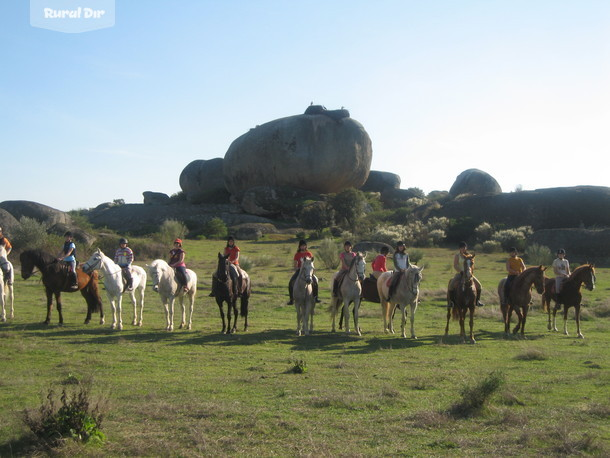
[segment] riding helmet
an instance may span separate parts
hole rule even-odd
[[[305,245],[306,247],[307,243],[305,240],[301,240],[300,239],[299,244],[298,246],[300,247],[304,245]]]
[[[565,249],[561,248],[559,250],[558,248],[557,254],[566,254],[566,253]]]
[[[180,238],[176,238],[174,241],[174,243],[178,243],[178,244],[182,245],[182,240]]]
[[[120,238],[119,240],[119,244],[128,244],[128,240],[125,238]]]
[[[66,233],[65,231],[64,237],[72,237],[73,235],[71,231],[67,231]]]

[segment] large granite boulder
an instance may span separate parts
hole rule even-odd
[[[148,205],[165,204],[170,202],[170,197],[165,193],[149,191],[146,191],[142,193],[143,195],[143,201],[144,205]]]
[[[380,171],[371,170],[366,182],[360,189],[365,192],[382,192],[391,189],[400,189],[401,180],[399,175],[393,173]]]
[[[320,195],[312,192],[296,188],[285,187],[257,186],[246,191],[241,200],[241,206],[245,213],[262,216],[295,216],[302,208],[305,202],[313,200],[320,200]]]
[[[496,180],[492,176],[485,172],[478,169],[468,169],[461,173],[456,179],[449,192],[450,196],[453,198],[463,194],[470,195],[496,195],[502,193],[502,189]]]
[[[224,158],[224,180],[226,187],[232,195],[240,198],[247,189],[259,186],[283,187],[287,186],[307,190],[318,193],[336,193],[350,187],[359,188],[365,183],[369,173],[372,156],[371,141],[363,126],[352,118],[346,117],[336,119],[326,114],[304,114],[279,119],[260,125],[239,137],[231,144]]]
[[[39,203],[28,201],[5,201],[0,203],[0,208],[6,211],[18,220],[22,217],[27,217],[32,218],[41,223],[47,224],[50,226],[58,224],[72,225],[72,218],[66,213],[57,209]]]
[[[5,235],[10,238],[13,232],[19,225],[19,221],[10,213],[4,209],[0,208],[0,227]]]
[[[186,166],[180,175],[179,182],[181,188],[185,194],[186,198],[189,203],[212,203],[219,200],[226,201],[228,198],[228,192],[225,186],[223,172],[223,165],[224,161],[221,157],[208,160],[197,160],[193,161]]]
[[[529,244],[537,243],[536,244],[547,246],[554,256],[558,248],[564,248],[567,252],[566,256],[573,265],[588,263],[593,262],[606,266],[610,265],[610,229],[593,229],[568,228],[564,229],[545,229],[534,232],[528,239]]]

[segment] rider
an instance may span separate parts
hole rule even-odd
[[[224,255],[227,256],[230,263],[230,274],[232,281],[234,294],[241,297],[241,286],[242,281],[241,274],[239,266],[239,259],[240,251],[239,247],[235,244],[235,240],[233,236],[229,236],[227,240],[227,244],[224,250]]]
[[[182,240],[177,237],[174,241],[174,248],[170,252],[170,259],[168,264],[175,269],[178,286],[183,288],[186,293],[188,290],[188,284],[186,271],[185,256],[185,252],[182,248]]]
[[[313,259],[313,255],[307,248],[307,242],[304,240],[300,240],[297,251],[294,256],[294,267],[295,271],[291,278],[289,282],[289,299],[288,305],[294,305],[293,290],[293,286],[299,274],[300,269],[304,258],[309,257]],[[318,280],[316,276],[312,274],[312,283],[313,295],[316,302],[320,302],[318,295]]]
[[[72,232],[68,231],[64,233],[65,241],[61,251],[58,255],[58,260],[63,261],[68,264],[69,271],[70,287],[72,289],[78,289],[78,283],[76,271],[76,246],[73,240],[73,236]]]
[[[524,271],[526,267],[522,259],[518,255],[518,251],[515,247],[511,247],[509,251],[510,255],[506,263],[506,267],[508,274],[504,286],[504,303],[501,305],[505,305],[508,303],[508,299],[511,285],[516,277]]]
[[[388,293],[388,300],[390,299],[395,289],[400,277],[400,274],[408,269],[410,265],[408,252],[407,254],[406,250],[406,246],[403,241],[397,242],[395,251],[393,255],[394,272],[391,278]]]
[[[336,276],[333,285],[333,296],[337,296],[339,286],[348,272],[349,271],[352,260],[357,255],[351,250],[353,249],[351,241],[344,241],[344,250],[340,253],[339,258],[341,262],[341,269]]]
[[[561,309],[562,300],[560,295],[562,287],[563,282],[570,276],[570,270],[569,261],[565,257],[566,254],[565,249],[561,248],[557,252],[557,258],[553,261],[552,266],[555,276],[555,290],[557,298],[555,310]]]
[[[468,252],[466,242],[459,242],[459,252],[455,254],[453,264],[454,269],[457,273],[456,274],[449,283],[448,292],[448,307],[454,307],[454,294],[455,290],[459,285],[463,275],[463,269],[465,258],[472,256]],[[481,283],[473,276],[473,281],[475,285],[477,294],[476,299],[476,305],[481,306],[485,305],[480,301],[481,291]]]
[[[381,247],[380,253],[372,262],[372,270],[373,270],[372,274],[377,280],[382,273],[387,271],[386,262],[389,251],[388,246]]]
[[[7,258],[12,249],[12,246],[9,240],[5,236],[0,226],[0,246],[3,246],[5,249]],[[4,278],[11,278],[10,271],[9,263],[7,259],[7,262],[3,262],[0,266],[4,274]]]
[[[119,238],[119,247],[116,251],[114,257],[114,262],[120,266],[122,273],[123,277],[126,281],[126,287],[127,291],[131,291],[133,288],[133,280],[131,272],[131,265],[134,259],[134,255],[132,250],[127,246],[129,241],[125,238]]]

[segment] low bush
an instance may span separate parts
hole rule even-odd
[[[157,234],[155,234],[155,238],[161,243],[167,246],[171,247],[174,239],[179,238],[184,238],[188,230],[185,224],[177,220],[169,219],[164,221],[161,225]]]
[[[321,260],[322,264],[328,269],[336,269],[339,265],[339,253],[341,249],[340,245],[335,242],[332,238],[324,238],[321,242],[315,254],[315,258]]]
[[[461,399],[450,407],[449,414],[455,417],[465,418],[474,416],[479,414],[492,395],[501,387],[504,382],[504,376],[498,372],[492,372],[482,380],[472,386],[468,385],[462,388],[461,393]]]

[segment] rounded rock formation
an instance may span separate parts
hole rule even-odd
[[[389,172],[371,170],[367,180],[360,190],[364,192],[382,192],[389,189],[400,189],[401,180],[399,175]]]
[[[38,203],[30,201],[5,201],[0,203],[0,208],[8,212],[19,221],[23,217],[28,217],[49,225],[60,224],[71,225],[72,219],[68,214],[60,210]]]
[[[224,182],[226,187],[233,196],[240,198],[246,190],[259,186],[289,187],[302,189],[318,193],[336,193],[350,187],[359,188],[365,183],[369,173],[372,156],[371,141],[363,126],[358,122],[348,117],[336,119],[324,114],[304,114],[279,119],[260,125],[234,140],[227,151],[224,161]]]
[[[484,196],[485,195],[494,195],[501,194],[502,190],[499,184],[492,176],[485,172],[478,169],[468,169],[461,173],[456,179],[449,192],[450,196],[454,198],[462,194]]]
[[[186,196],[187,202],[195,204],[211,202],[216,201],[220,197],[228,198],[223,176],[223,164],[224,160],[221,157],[208,160],[197,160],[193,161],[185,167],[180,176],[179,181],[180,186]]]

